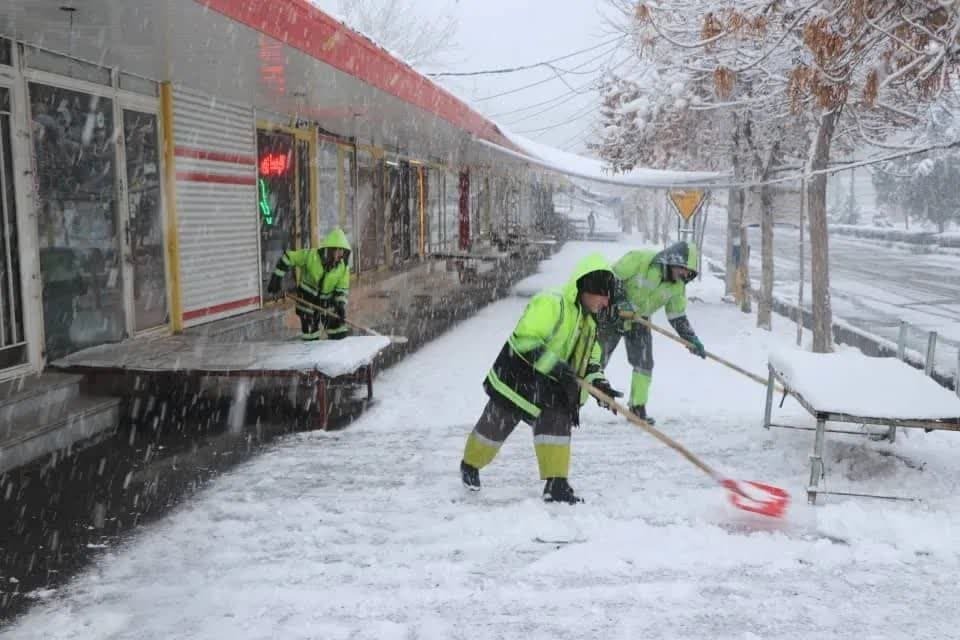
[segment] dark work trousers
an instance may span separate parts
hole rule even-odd
[[[571,431],[572,427],[571,412],[568,407],[545,407],[533,423],[534,444],[541,478],[567,477],[569,471]],[[463,460],[479,469],[490,463],[496,455],[504,442],[521,420],[522,416],[518,409],[512,409],[497,401],[490,399],[487,403],[467,441]]]
[[[652,380],[652,372],[654,364],[652,349],[652,334],[650,328],[640,323],[631,323],[631,328],[625,332],[620,330],[615,323],[605,323],[599,327],[598,336],[601,344],[602,354],[602,365],[605,370],[610,357],[623,336],[626,345],[627,359],[633,370],[631,378],[630,407],[646,405]]]

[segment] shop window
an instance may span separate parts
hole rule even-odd
[[[310,141],[298,138],[294,141],[296,146],[297,208],[296,214],[298,231],[296,240],[298,248],[303,248],[313,246],[312,224],[312,200],[311,195],[312,187],[311,172],[313,165],[310,156]]]
[[[0,64],[9,66],[12,65],[12,45],[11,41],[5,38],[0,38]]]
[[[123,110],[127,182],[127,194],[129,222],[127,226],[133,269],[135,330],[140,331],[163,325],[168,321],[161,199],[161,186],[159,166],[158,123],[156,114]]]
[[[443,172],[432,168],[427,171],[427,226],[429,230],[428,239],[428,252],[437,252],[442,248],[441,236],[443,219],[442,215],[443,193]]]
[[[257,210],[260,227],[261,249],[261,272],[265,285],[271,276],[277,262],[287,249],[296,249],[297,219],[296,178],[293,136],[285,133],[257,131],[258,151]]]
[[[361,270],[374,269],[384,263],[384,243],[385,235],[383,182],[384,178],[383,163],[375,159],[369,152],[357,150],[357,181],[356,202],[357,220],[359,235],[359,262]]]
[[[385,163],[388,189],[390,242],[390,265],[397,265],[411,258],[411,172],[409,163],[405,162],[393,163]]]
[[[459,221],[460,199],[459,174],[448,170],[446,174],[445,187],[445,209],[443,235],[443,250],[448,251],[457,250],[459,245]]]
[[[317,165],[319,192],[318,196],[319,212],[319,233],[321,238],[325,237],[332,229],[340,225],[340,201],[338,167],[339,158],[338,145],[330,142],[321,140],[318,149]]]
[[[28,46],[24,48],[26,66],[36,69],[64,76],[107,86],[112,86],[111,70],[105,67],[57,54],[34,47]]]
[[[35,181],[38,200],[38,236],[42,283],[46,357],[48,361],[89,346],[121,340],[125,335],[125,319],[115,195],[115,140],[112,100],[62,88],[30,83],[29,88],[35,163]]]
[[[9,109],[9,90],[0,86],[0,370],[22,364],[27,361],[27,354],[22,302],[14,179],[11,126],[11,115]]]
[[[357,190],[357,180],[355,148],[344,145],[339,145],[338,152],[338,157],[340,165],[338,177],[339,203],[339,217],[340,225],[346,234],[353,248],[350,257],[351,264],[355,272],[359,266],[359,261],[357,251],[358,247],[356,198]]]

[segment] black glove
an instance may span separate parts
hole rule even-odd
[[[275,274],[270,278],[267,288],[267,292],[275,297],[282,293],[282,277]]]
[[[623,396],[624,394],[613,388],[605,378],[599,378],[592,383],[593,387],[611,398],[615,399]],[[611,405],[598,399],[596,400],[599,406],[616,414],[616,409]]]
[[[334,311],[340,323],[345,323],[346,313],[346,304],[342,302],[337,302],[334,307]]]

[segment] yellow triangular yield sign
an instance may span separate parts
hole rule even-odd
[[[687,190],[672,190],[668,192],[668,196],[676,211],[684,220],[688,220],[696,214],[705,200],[706,192],[702,190],[689,189]]]

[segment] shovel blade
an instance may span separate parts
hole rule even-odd
[[[741,510],[773,518],[779,518],[783,516],[789,504],[790,496],[785,490],[768,484],[751,481],[743,481],[743,484],[748,485],[752,489],[751,493],[761,495],[752,495],[743,489],[737,481],[730,479],[724,479],[719,483],[730,492],[728,497],[732,505]]]

